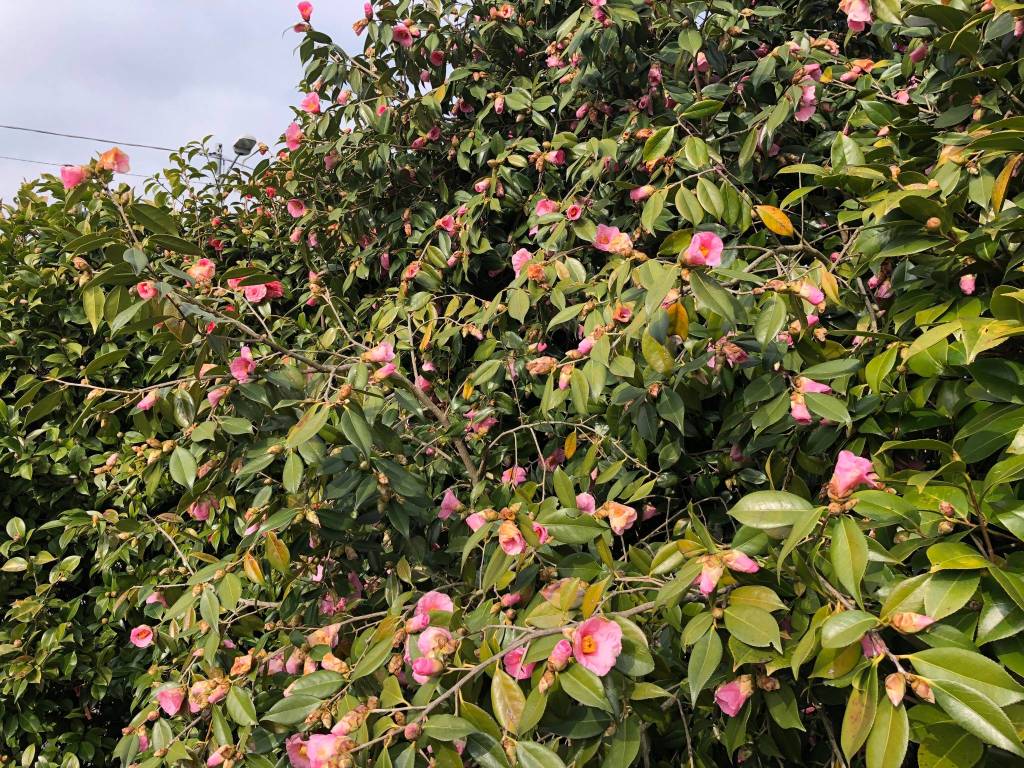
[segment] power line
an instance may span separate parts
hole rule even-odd
[[[6,125],[0,125],[0,129],[4,129],[48,135],[84,140],[92,141],[109,144],[150,149],[177,153],[178,149],[154,145],[137,143],[85,136],[25,127]]]
[[[58,163],[34,160],[30,159],[0,155],[0,160],[4,160],[39,165],[61,167],[68,165],[65,163]],[[123,173],[118,175],[138,177],[136,178],[149,178],[149,176],[133,173]]]

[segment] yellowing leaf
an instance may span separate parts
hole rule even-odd
[[[998,176],[993,186],[991,199],[993,211],[997,213],[1002,209],[1009,183],[1014,173],[1024,156],[1024,154],[1018,153],[1009,159]]]
[[[755,210],[762,221],[769,230],[778,235],[786,237],[790,237],[794,236],[795,231],[792,223],[786,213],[777,207],[764,205],[757,205]]]
[[[688,316],[684,305],[680,302],[676,302],[667,308],[669,319],[669,323],[668,334],[676,336],[685,339],[688,335]]]
[[[575,453],[577,448],[577,435],[574,430],[564,441],[564,452],[567,459],[571,459]]]

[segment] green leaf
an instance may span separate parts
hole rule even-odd
[[[260,720],[287,725],[292,725],[303,722],[308,715],[322,703],[321,699],[306,695],[294,695],[280,699]]]
[[[194,483],[198,469],[198,466],[195,459],[189,450],[182,446],[176,446],[172,453],[169,462],[169,469],[171,477],[177,484],[191,488]]]
[[[615,668],[621,672],[632,677],[641,677],[653,671],[655,667],[654,661],[649,649],[646,636],[636,624],[627,619],[616,616],[612,619],[622,628],[622,649],[616,661]]]
[[[106,297],[102,288],[99,284],[94,284],[86,287],[82,293],[83,306],[86,317],[90,324],[94,333],[98,330],[99,325],[103,318]]]
[[[747,605],[729,605],[724,612],[726,629],[739,641],[755,647],[765,647],[771,645],[781,652],[781,639],[778,625],[772,614],[759,608]]]
[[[645,163],[650,163],[658,160],[665,156],[671,147],[674,140],[674,134],[675,130],[674,125],[657,129],[646,141],[643,150],[642,156]]]
[[[492,708],[499,723],[505,730],[514,733],[518,731],[518,727],[525,705],[525,697],[518,683],[499,667],[495,671],[490,690]]]
[[[381,667],[391,655],[391,650],[392,646],[390,638],[386,638],[371,646],[369,650],[365,652],[356,664],[351,673],[349,679],[354,681],[371,674]]]
[[[922,650],[908,656],[918,673],[929,680],[951,682],[977,691],[999,707],[1005,707],[1024,700],[1024,688],[1013,679],[1000,664],[973,651],[951,647],[940,647]]]
[[[690,284],[699,306],[711,311],[725,320],[734,325],[739,321],[745,320],[745,314],[739,304],[733,299],[731,295],[712,279],[704,276],[700,272],[694,271],[690,273]]]
[[[325,425],[330,415],[330,408],[313,405],[289,431],[286,440],[286,448],[295,449],[314,437]]]
[[[234,722],[242,726],[251,726],[257,724],[257,714],[250,694],[244,689],[233,685],[230,689],[226,698],[226,705],[228,713]]]
[[[627,768],[632,765],[638,756],[641,743],[641,736],[640,719],[635,716],[630,716],[618,726],[614,735],[606,746],[604,758],[601,764],[601,768]]]
[[[945,681],[932,681],[931,686],[938,705],[953,718],[954,722],[983,741],[1010,752],[1024,758],[1024,750],[1013,725],[1006,715],[994,702],[977,691],[955,682]]]
[[[940,542],[929,547],[926,553],[928,558],[932,565],[931,571],[936,572],[946,570],[969,570],[985,568],[989,565],[988,561],[975,550],[967,545],[959,542]]]
[[[803,395],[806,404],[812,413],[835,424],[851,424],[851,417],[844,403],[838,399],[828,395],[808,392]]]
[[[346,680],[340,673],[329,670],[319,670],[298,678],[291,686],[291,695],[303,695],[320,699],[326,699],[339,691]]]
[[[864,534],[852,519],[845,517],[836,520],[832,528],[831,562],[837,578],[842,586],[854,597],[858,604],[863,604],[860,585],[866,569],[868,558],[868,547]]]
[[[611,709],[600,680],[595,674],[578,664],[574,664],[559,674],[559,681],[565,693],[585,706],[598,708],[610,711]]]
[[[691,701],[696,704],[697,698],[717,669],[723,656],[723,645],[716,631],[712,630],[703,635],[694,645],[690,653],[687,669],[687,680]]]
[[[674,366],[674,360],[663,345],[653,338],[649,332],[645,331],[642,338],[642,352],[645,360],[651,368],[661,375],[666,375],[671,372]]]
[[[851,759],[863,746],[872,730],[876,715],[878,702],[878,673],[873,665],[859,675],[848,698],[841,729],[841,747],[847,759]]]
[[[460,717],[444,714],[430,716],[423,727],[423,733],[430,738],[440,741],[454,741],[466,738],[469,734],[477,732],[478,728],[473,724]]]
[[[909,741],[909,723],[906,711],[902,705],[897,708],[893,707],[887,696],[882,696],[877,707],[873,725],[867,740],[866,755],[866,768],[902,768]]]
[[[918,747],[918,768],[972,768],[981,758],[985,749],[981,741],[957,726],[943,723],[929,726],[925,737]]]
[[[783,491],[757,491],[746,495],[737,502],[728,513],[743,525],[765,530],[787,527],[792,525],[814,507],[810,502],[794,494]]]
[[[864,611],[856,610],[849,610],[834,615],[825,621],[821,628],[821,643],[823,648],[842,648],[860,640],[863,635],[878,624],[876,617]]]
[[[543,745],[533,742],[519,740],[516,744],[516,754],[520,768],[565,768],[564,762],[552,751]]]
[[[776,294],[771,292],[762,304],[758,311],[753,330],[755,338],[763,349],[776,340],[778,334],[784,326],[788,316],[785,302]]]
[[[930,578],[924,594],[925,613],[938,621],[958,611],[970,600],[977,590],[981,577],[975,573],[954,570],[937,573]]]

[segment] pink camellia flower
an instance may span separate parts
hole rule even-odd
[[[636,509],[614,501],[606,501],[596,513],[600,517],[607,518],[610,525],[613,531],[616,535],[621,535],[633,525],[637,519],[637,514]]]
[[[812,423],[813,419],[803,397],[800,393],[793,393],[791,396],[791,417],[799,424],[804,425],[808,425]]]
[[[584,514],[593,515],[596,510],[596,501],[591,494],[584,492],[577,495],[575,500],[577,508]]]
[[[187,270],[188,275],[198,284],[207,283],[212,280],[216,272],[216,267],[215,262],[208,258],[200,258],[192,265]]]
[[[511,258],[511,262],[516,276],[518,276],[526,264],[532,260],[533,256],[526,248],[521,248],[513,254]]]
[[[185,691],[181,688],[161,689],[156,696],[160,708],[170,717],[176,716],[181,707],[185,697]]]
[[[860,641],[863,654],[866,658],[871,659],[884,653],[887,649],[885,644],[877,634],[870,632],[862,636]]]
[[[452,598],[443,593],[436,591],[431,591],[426,593],[418,600],[414,610],[414,615],[428,615],[434,611],[450,613],[454,612],[454,604]]]
[[[143,281],[136,284],[135,289],[140,298],[147,301],[157,296],[157,290],[155,284],[150,281]]]
[[[294,151],[298,149],[304,137],[303,131],[297,123],[293,121],[286,129],[284,133],[286,144],[289,150]]]
[[[579,624],[573,637],[573,653],[577,662],[590,671],[599,676],[604,676],[612,669],[622,649],[622,629],[617,623],[599,616],[594,616]]]
[[[816,88],[813,82],[802,86],[801,96],[794,117],[797,122],[807,122],[815,114],[817,107],[817,97]]]
[[[571,221],[576,221],[581,217],[583,210],[579,204],[574,204],[569,205],[566,209],[565,214],[566,218]]]
[[[594,339],[588,335],[580,341],[575,351],[580,355],[586,355],[591,352],[595,343]]]
[[[267,289],[265,284],[257,284],[243,287],[243,294],[246,300],[254,304],[261,302],[267,295]]]
[[[397,366],[393,363],[390,362],[383,365],[383,366],[373,373],[372,377],[374,381],[379,382],[388,378],[397,371]]]
[[[700,562],[702,566],[701,572],[697,579],[699,591],[705,595],[711,594],[715,589],[717,584],[724,572],[724,564],[721,558],[716,555],[705,555],[700,558]]]
[[[439,519],[446,520],[453,514],[461,510],[463,506],[455,494],[452,488],[448,488],[445,492],[441,503],[438,515]]]
[[[798,293],[803,298],[813,305],[821,305],[825,300],[825,296],[821,289],[809,282],[803,282],[800,286]]]
[[[739,713],[745,703],[752,695],[754,690],[752,675],[742,675],[734,680],[718,687],[715,692],[715,701],[724,714],[734,717]]]
[[[535,522],[532,525],[532,529],[534,533],[538,538],[540,544],[542,545],[547,543],[551,538],[547,528],[543,525]]]
[[[972,274],[967,274],[960,277],[959,282],[959,289],[966,295],[972,295],[976,289],[976,276]]]
[[[655,189],[652,185],[645,185],[643,186],[632,189],[629,194],[631,201],[638,202],[646,200],[654,193]]]
[[[702,266],[715,267],[720,266],[724,244],[720,237],[713,232],[703,231],[694,234],[684,254],[685,262],[690,266]]]
[[[429,59],[432,65],[436,67],[439,67],[443,65],[445,61],[445,55],[444,51],[440,50],[433,50],[429,55]]]
[[[490,187],[491,182],[489,178],[487,179],[482,179],[478,181],[474,184],[474,189],[477,193],[482,194],[488,191]]]
[[[151,646],[154,640],[154,632],[148,625],[140,625],[132,629],[130,636],[130,642],[135,646],[139,648],[145,648]]]
[[[405,48],[411,47],[413,43],[413,36],[410,28],[403,23],[398,23],[392,28],[394,41]]]
[[[453,641],[453,637],[449,630],[442,627],[427,627],[417,639],[417,648],[422,655],[429,655],[441,652]]]
[[[466,524],[475,532],[485,525],[487,521],[485,516],[481,513],[477,512],[470,515],[465,519]]]
[[[309,22],[313,11],[313,7],[312,3],[306,1],[298,3],[297,7],[301,17],[305,22]]]
[[[812,393],[827,394],[832,392],[831,387],[803,376],[796,376],[795,383],[797,391],[804,393]]]
[[[118,173],[128,173],[130,170],[129,157],[117,147],[114,147],[101,154],[96,163],[97,167],[104,170],[109,170]]]
[[[860,485],[866,485],[872,488],[880,487],[870,459],[859,457],[847,450],[842,450],[839,455],[833,474],[828,485],[828,492],[831,497],[838,498],[844,498],[848,496]]]
[[[343,737],[337,734],[314,734],[307,737],[306,750],[310,764],[310,768],[325,768],[335,764],[334,759],[339,754]]]
[[[314,92],[309,92],[302,100],[300,103],[300,108],[304,111],[310,114],[319,114],[321,110],[320,97],[318,93]]]
[[[632,242],[628,235],[622,232],[616,227],[598,224],[593,244],[596,249],[605,252],[615,253],[620,254],[632,250]]]
[[[444,669],[444,665],[442,661],[435,658],[422,656],[412,661],[413,676],[414,680],[421,684],[426,683],[430,678],[439,675]]]
[[[301,200],[292,198],[294,199],[289,200],[287,204],[287,210],[290,216],[296,219],[300,218],[306,214],[307,210],[305,203]]]
[[[156,390],[151,390],[138,402],[136,407],[141,411],[148,411],[154,406],[159,399],[159,392]]]
[[[910,61],[916,64],[920,62],[927,57],[929,50],[929,45],[926,43],[918,46],[911,51],[909,55]]]
[[[848,28],[853,32],[858,33],[863,31],[873,21],[871,13],[871,6],[869,0],[840,0],[839,5],[839,10],[847,15]]]
[[[212,409],[215,408],[221,400],[228,392],[228,387],[219,387],[210,391],[207,395],[207,399]]]
[[[455,233],[456,225],[456,219],[450,214],[449,214],[442,217],[436,221],[436,226],[444,230],[449,234]]]
[[[517,486],[526,480],[527,474],[525,468],[515,465],[503,471],[501,480],[503,484],[507,484],[513,487]]]
[[[156,591],[147,596],[144,603],[148,605],[155,604],[161,604],[165,609],[168,605],[165,597],[162,592]]]
[[[213,499],[208,497],[204,497],[193,502],[188,508],[188,514],[194,519],[198,521],[207,521],[214,504]]]
[[[60,167],[60,175],[63,186],[65,190],[70,190],[82,183],[87,177],[87,169],[81,166],[72,166],[69,165]]]
[[[552,650],[548,658],[548,665],[555,671],[560,671],[566,667],[573,655],[573,646],[566,639],[561,639]]]
[[[292,768],[311,768],[308,753],[306,741],[302,739],[300,734],[294,734],[285,741],[286,752],[290,761]]]
[[[525,551],[526,547],[525,539],[519,529],[514,522],[505,519],[499,527],[498,534],[499,543],[503,551],[508,555],[513,556],[518,555]]]
[[[538,217],[557,212],[560,207],[558,203],[546,198],[542,198],[536,203],[534,212]]]
[[[545,156],[546,161],[556,166],[562,166],[565,162],[565,151],[562,149],[548,151]]]
[[[350,90],[344,90],[339,93],[336,99],[337,104],[343,106],[347,105],[351,98],[353,94]]]
[[[385,363],[393,361],[395,357],[394,348],[392,344],[386,342],[382,342],[377,345],[363,354],[363,358],[370,362],[381,363]]]
[[[519,647],[507,653],[504,657],[503,662],[506,672],[512,677],[517,680],[522,680],[530,678],[536,666],[535,662],[527,663],[523,664],[523,660],[527,652],[527,647]]]
[[[738,550],[729,550],[721,555],[724,564],[731,570],[742,573],[756,573],[760,568],[757,562],[744,553]]]
[[[912,612],[896,612],[889,619],[889,624],[898,631],[905,634],[913,634],[925,629],[935,622],[935,619],[926,615]]]
[[[229,365],[230,372],[235,379],[241,383],[245,383],[249,381],[256,368],[256,363],[252,356],[249,346],[243,346],[238,357],[232,360]]]
[[[522,598],[521,594],[517,592],[502,595],[500,602],[501,606],[506,608],[513,607],[521,602]]]

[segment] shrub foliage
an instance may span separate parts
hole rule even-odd
[[[355,24],[366,46],[358,56],[339,49],[300,3],[301,106],[281,145],[219,175],[201,143],[184,148],[143,191],[113,182],[127,160],[116,152],[25,186],[0,219],[0,500],[7,527],[0,548],[0,742],[23,765],[186,765],[555,768],[559,766],[1012,765],[1023,756],[1024,506],[1024,285],[1018,169],[1024,156],[1019,4],[850,0],[840,9],[815,3],[529,0],[512,3],[389,0],[369,6]]]

